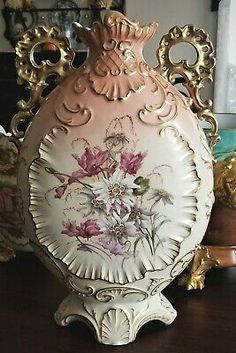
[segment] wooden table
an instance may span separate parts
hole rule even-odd
[[[206,287],[203,291],[194,291],[188,292],[172,283],[164,293],[178,311],[178,317],[172,325],[167,327],[158,322],[152,322],[147,324],[141,329],[135,342],[126,346],[115,347],[102,345],[95,342],[91,331],[83,323],[75,323],[63,328],[56,325],[54,321],[53,314],[61,300],[66,296],[67,291],[43,266],[32,254],[18,255],[15,260],[7,264],[0,264],[0,353],[109,353],[113,352],[126,353],[236,353],[236,268],[212,270],[207,274]]]

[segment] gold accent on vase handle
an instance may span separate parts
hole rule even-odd
[[[197,29],[191,25],[186,25],[182,27],[175,26],[165,35],[161,39],[159,47],[157,50],[156,55],[159,62],[159,66],[156,69],[161,75],[171,83],[174,84],[176,79],[176,75],[181,76],[183,80],[183,86],[187,89],[191,99],[189,100],[190,107],[200,120],[204,120],[211,125],[211,130],[208,134],[209,141],[209,145],[212,150],[218,139],[218,124],[212,112],[212,100],[203,100],[201,97],[201,89],[204,88],[206,83],[211,84],[213,80],[212,75],[215,64],[214,49],[207,33],[202,29]],[[171,59],[170,51],[176,45],[182,43],[188,43],[196,50],[197,56],[195,63],[191,64],[186,60],[182,60],[175,64]]]
[[[17,104],[19,111],[13,118],[11,124],[11,132],[16,138],[20,138],[24,137],[24,132],[19,130],[19,125],[25,122],[30,123],[35,113],[34,111],[41,105],[44,98],[42,95],[44,90],[48,85],[47,80],[50,76],[55,75],[57,79],[57,82],[66,76],[72,67],[72,62],[74,58],[74,53],[69,44],[68,40],[57,27],[47,27],[43,25],[39,25],[32,30],[25,32],[20,40],[16,43],[16,65],[18,77],[17,81],[19,85],[26,83],[30,94],[30,97],[28,101],[20,100]],[[42,60],[40,64],[36,63],[34,56],[39,46],[46,43],[51,43],[58,48],[60,55],[59,62],[53,63],[48,60]]]

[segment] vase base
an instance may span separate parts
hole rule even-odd
[[[160,293],[148,297],[144,300],[135,302],[110,300],[104,301],[98,301],[93,298],[85,299],[84,300],[75,293],[72,293],[66,297],[59,307],[55,314],[56,323],[61,326],[65,326],[74,321],[80,321],[84,322],[95,331],[95,337],[98,342],[109,345],[122,345],[130,343],[134,341],[139,330],[145,323],[155,320],[160,320],[166,325],[172,324],[177,314],[168,300]]]

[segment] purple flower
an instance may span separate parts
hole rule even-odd
[[[63,183],[65,182],[66,178],[63,174],[57,173],[53,174],[55,175],[55,178],[56,176],[58,180]]]
[[[88,220],[83,223],[80,223],[80,226],[77,226],[75,220],[73,221],[68,220],[67,222],[63,222],[63,226],[66,228],[60,233],[67,235],[71,237],[75,236],[76,237],[80,237],[88,239],[94,236],[98,236],[102,233],[100,228],[97,224],[95,220]]]
[[[100,241],[103,248],[107,250],[112,254],[117,256],[119,255],[125,258],[129,258],[130,256],[130,255],[126,246],[119,243],[117,240],[113,239],[109,240],[104,239]]]
[[[123,152],[121,155],[121,169],[125,172],[131,174],[136,174],[137,172],[141,166],[143,160],[146,156],[146,153],[141,153],[135,154],[131,152]]]
[[[71,177],[69,179],[69,183],[75,182],[76,181],[87,176],[93,176],[99,174],[103,169],[102,170],[102,166],[107,160],[109,155],[107,151],[101,151],[95,152],[88,148],[86,148],[84,154],[80,157],[76,154],[72,155],[74,159],[78,162],[78,165],[83,169],[80,169],[72,173]]]
[[[74,172],[72,172],[72,173],[68,180],[68,183],[71,184],[74,182],[75,182],[85,177],[86,175],[86,174],[83,170],[79,169],[81,170],[78,170]]]
[[[67,187],[66,185],[61,185],[63,186],[59,186],[55,188],[55,191],[54,198],[58,198],[59,199],[63,196],[65,192]]]

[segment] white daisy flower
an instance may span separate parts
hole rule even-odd
[[[120,243],[121,244],[130,237],[138,236],[137,235],[137,230],[134,224],[134,221],[128,221],[129,215],[128,213],[125,217],[124,216],[121,220],[118,215],[114,214],[114,217],[106,218],[104,218],[102,222],[99,225],[101,230],[105,237],[105,240],[109,242],[111,241],[115,241]]]
[[[80,191],[79,196],[79,204],[81,207],[81,211],[83,212],[83,216],[86,217],[92,214],[96,213],[100,214],[105,212],[106,209],[105,204],[103,200],[98,200],[95,195],[90,188],[84,188]]]
[[[162,189],[151,189],[149,195],[150,193],[148,200],[154,200],[154,202],[153,206],[158,203],[158,202],[162,200],[163,204],[166,205],[166,204],[173,205],[174,198],[172,194],[168,193],[166,190]]]
[[[103,177],[102,181],[96,182],[92,185],[92,192],[96,195],[96,199],[102,201],[106,204],[106,208],[107,214],[113,214],[113,211],[116,211],[120,216],[121,210],[125,208],[129,213],[131,209],[135,202],[135,197],[132,190],[140,187],[134,183],[135,177],[128,176],[124,178],[124,174],[120,170],[116,170],[112,176],[107,179]]]
[[[140,199],[137,199],[134,205],[132,206],[129,217],[129,220],[134,221],[135,226],[138,228],[147,228],[150,222],[151,218],[152,215],[153,217],[154,212],[149,211],[145,208],[143,207],[142,202]]]

